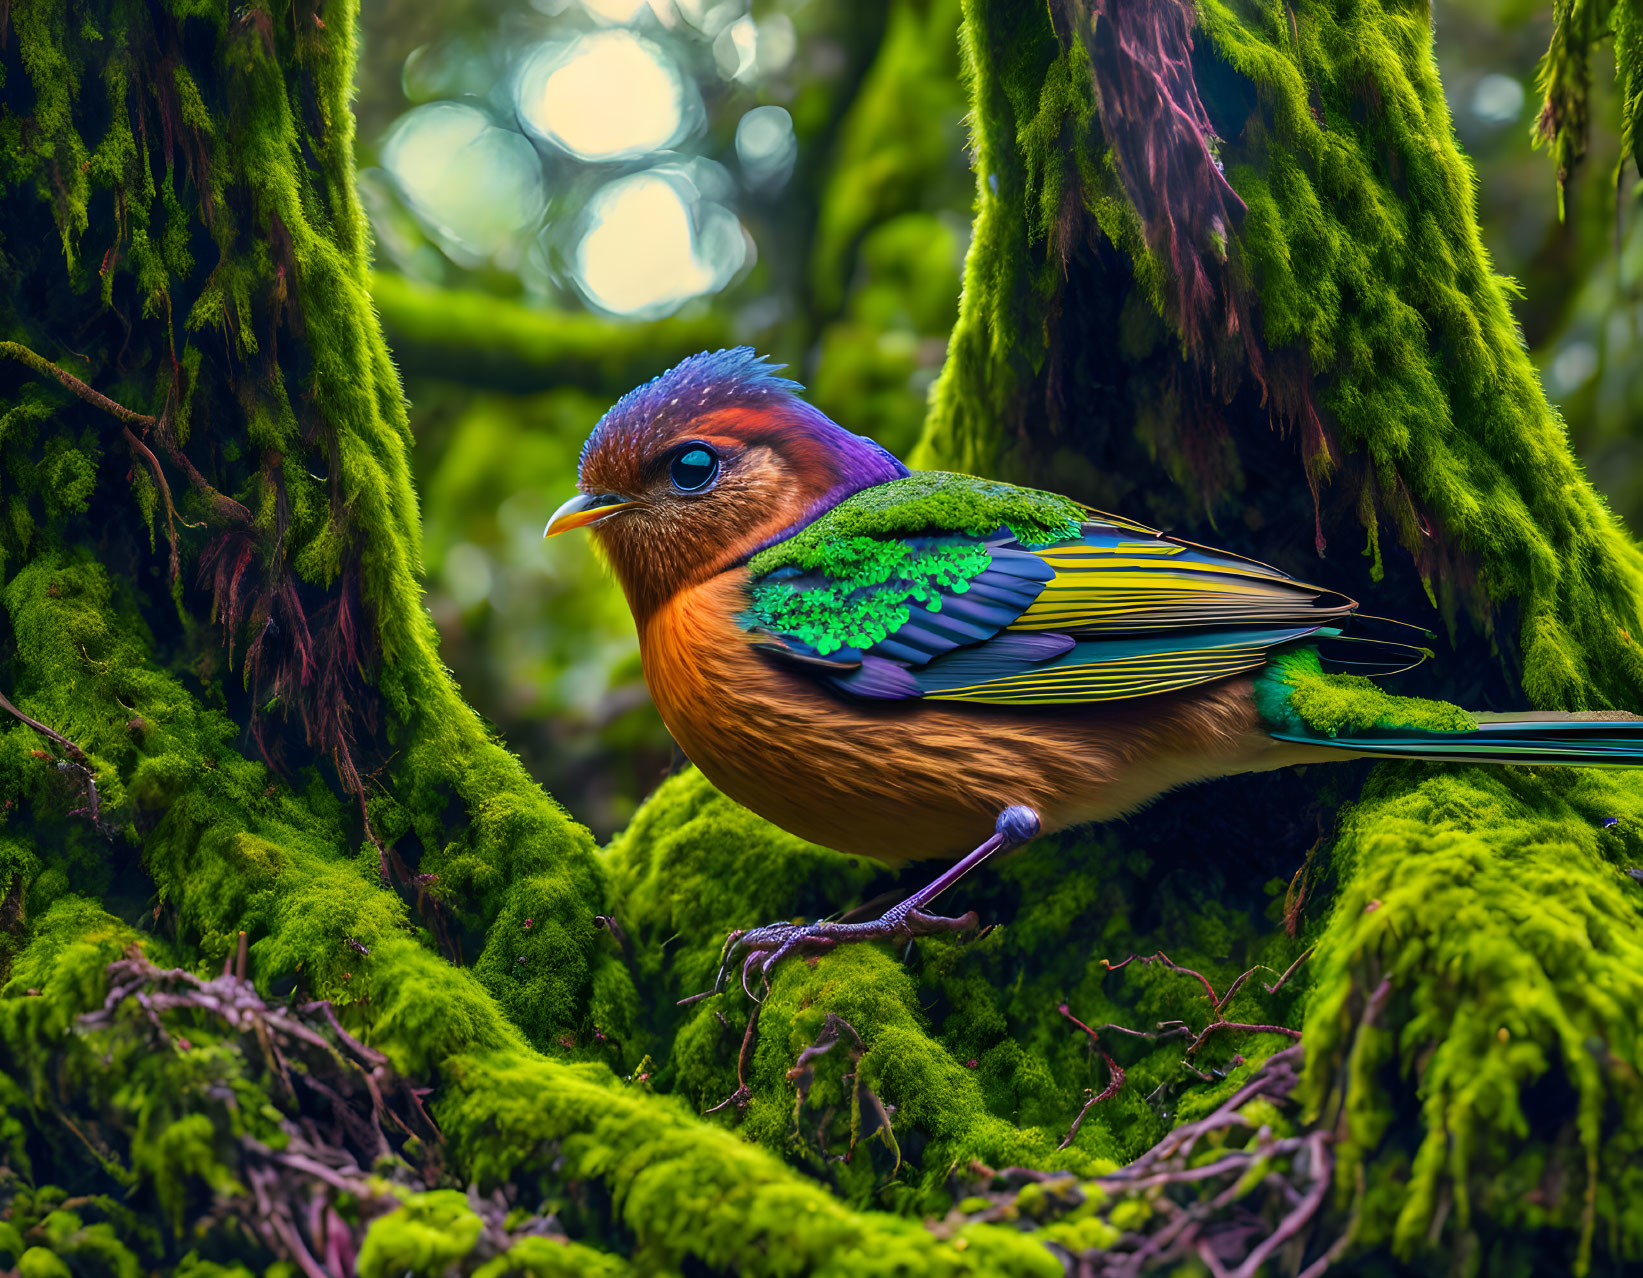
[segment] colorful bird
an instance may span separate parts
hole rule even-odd
[[[1042,833],[1119,816],[1180,785],[1222,776],[1366,756],[1493,762],[1643,764],[1643,721],[1627,714],[1463,716],[1436,729],[1392,724],[1335,736],[1308,728],[1292,705],[1286,673],[1317,667],[1319,644],[1349,644],[1359,673],[1391,673],[1420,650],[1342,634],[1357,604],[1262,564],[1181,540],[1052,494],[955,474],[909,471],[882,447],[835,424],[748,347],[695,356],[621,399],[596,426],[581,452],[577,494],[552,515],[544,536],[588,525],[611,562],[637,623],[645,680],[664,721],[685,753],[723,793],[804,839],[883,860],[958,858],[948,870],[874,921],[771,924],[731,936],[720,981],[739,957],[744,981],[792,953],[824,950],[842,942],[959,928],[972,920],[929,914],[934,899],[977,865]]]

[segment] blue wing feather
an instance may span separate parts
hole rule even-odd
[[[986,541],[989,565],[959,588],[939,590],[930,603],[910,605],[908,618],[891,635],[866,649],[872,655],[893,659],[917,667],[953,651],[985,641],[1016,622],[1055,574],[1054,569],[1034,554],[1016,548],[1007,536]]]

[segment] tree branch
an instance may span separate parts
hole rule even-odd
[[[173,462],[185,471],[191,484],[201,495],[220,521],[237,525],[252,523],[251,512],[242,504],[216,490],[186,456],[173,438],[164,420],[125,407],[25,346],[12,341],[0,341],[0,354],[20,362],[39,374],[53,379],[79,398],[119,420],[126,428],[127,438],[141,448],[158,476],[158,465],[153,453],[138,442],[129,429],[133,426],[154,431]],[[162,476],[158,479],[170,510],[171,506],[169,488]]]

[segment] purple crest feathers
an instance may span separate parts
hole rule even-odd
[[[783,365],[775,365],[749,347],[739,347],[689,356],[668,371],[628,392],[606,412],[582,446],[580,464],[614,436],[646,434],[670,436],[675,428],[705,414],[725,408],[784,401],[803,403],[795,398],[802,385],[778,374]]]
[[[778,374],[781,368],[746,346],[689,356],[667,372],[623,396],[600,420],[581,449],[578,477],[587,482],[591,462],[616,456],[647,457],[690,435],[698,422],[726,410],[743,410],[734,420],[713,425],[749,444],[765,444],[784,456],[796,473],[821,482],[811,490],[819,494],[799,520],[781,535],[788,535],[837,502],[862,489],[906,476],[909,472],[893,455],[871,439],[852,433],[797,396],[802,385]]]

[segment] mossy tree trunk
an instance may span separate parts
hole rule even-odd
[[[1062,1272],[1061,1256],[1315,1260],[1394,1245],[1419,1260],[1637,1258],[1639,914],[1623,865],[1642,858],[1643,791],[1612,774],[1382,768],[1315,857],[1306,853],[1361,771],[1205,787],[1130,824],[1024,853],[966,900],[1003,925],[971,944],[928,940],[910,958],[865,947],[782,969],[753,1030],[740,998],[674,1007],[710,980],[724,928],[828,910],[891,887],[876,868],[792,841],[684,774],[603,855],[483,729],[442,669],[416,583],[418,530],[401,391],[369,301],[348,114],[353,7],[15,0],[0,12],[0,581],[0,845],[7,982],[0,994],[1,1246],[30,1271],[228,1266],[411,1272]],[[1469,172],[1454,149],[1430,60],[1428,15],[1356,5],[1062,8],[970,1],[964,21],[981,195],[962,311],[923,447],[928,460],[1033,478],[1335,581],[1452,637],[1429,685],[1463,701],[1636,707],[1638,556],[1576,474],[1476,240]],[[1131,1166],[1187,1174],[1182,1133],[1243,1133],[1168,1211]],[[1058,1150],[1084,1100],[1115,1075],[1129,1077]],[[983,1162],[1103,1178],[1094,1190]],[[1304,1017],[1306,1070],[1298,1092],[1289,1040]],[[1188,145],[1216,133],[1226,174]],[[1373,554],[1339,555],[1356,518]]]
[[[1437,657],[1407,685],[1479,709],[1643,709],[1643,557],[1579,471],[1510,316],[1511,285],[1494,274],[1477,232],[1474,173],[1457,148],[1436,71],[1426,5],[1052,2],[1047,13],[971,0],[964,30],[980,184],[963,307],[921,449],[922,462],[1057,483],[1092,501],[1267,560],[1355,595],[1368,610],[1428,626],[1437,635]],[[1639,904],[1643,787],[1631,772],[1382,766],[1337,818],[1295,885],[1332,875],[1334,891],[1316,906],[1305,1022],[1307,1112],[1336,1139],[1338,1189],[1354,1211],[1354,1242],[1488,1272],[1636,1259],[1643,1244]],[[1230,785],[1217,838],[1235,856],[1249,809],[1274,803],[1282,781]],[[1553,1249],[1535,1262],[1516,1250],[1533,1230]]]

